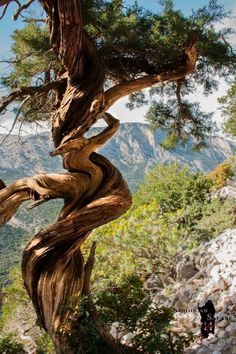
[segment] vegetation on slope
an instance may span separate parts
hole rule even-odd
[[[173,339],[169,331],[169,323],[172,317],[171,309],[149,309],[152,302],[150,291],[146,287],[146,280],[153,274],[157,274],[162,284],[175,277],[175,256],[179,248],[191,249],[204,240],[209,240],[228,227],[232,227],[235,221],[235,207],[232,201],[211,200],[210,195],[221,180],[221,187],[232,174],[230,168],[235,164],[233,160],[219,166],[207,176],[200,174],[191,174],[188,168],[182,168],[177,164],[163,166],[159,165],[147,175],[146,179],[134,196],[134,202],[131,210],[119,219],[100,228],[92,236],[98,243],[95,267],[93,273],[93,289],[96,294],[95,302],[104,324],[109,328],[111,323],[118,322],[120,332],[125,330],[136,334],[132,340],[133,346],[137,352],[146,353],[155,353],[158,347],[159,353],[181,353],[182,349],[191,339],[191,334],[184,334],[184,336]],[[27,297],[22,288],[20,277],[20,272],[13,272],[13,284],[4,289],[5,295],[1,325],[4,329],[19,306],[29,307]],[[81,334],[87,338],[87,350],[91,353],[95,353],[94,348],[102,347],[102,340],[87,315],[84,304],[88,299],[82,298],[82,306],[77,314],[82,320]],[[51,353],[52,347],[48,337],[41,333],[38,337],[38,353]],[[79,342],[71,334],[72,339],[75,350],[81,350]],[[85,254],[89,247],[88,243],[84,249]],[[91,330],[95,334],[91,342]]]
[[[20,209],[16,215],[14,226],[11,224],[1,227],[0,234],[1,234],[0,241],[0,289],[9,283],[8,274],[10,269],[14,267],[19,267],[21,262],[22,256],[22,251],[24,247],[32,236],[32,234],[41,228],[45,225],[52,223],[56,218],[62,204],[62,203],[59,204],[54,201],[51,201],[42,205],[36,209],[33,209],[27,212],[25,207]]]

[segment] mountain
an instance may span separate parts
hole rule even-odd
[[[158,163],[164,164],[174,162],[189,166],[194,171],[208,172],[225,159],[231,156],[236,148],[234,144],[220,137],[214,136],[207,138],[208,148],[204,148],[199,152],[193,150],[193,142],[192,140],[184,145],[178,144],[175,149],[170,151],[163,148],[160,144],[165,137],[165,133],[159,130],[154,133],[147,124],[133,123],[121,124],[120,130],[99,152],[109,159],[120,169],[131,188],[134,191],[143,179],[146,172]],[[58,172],[62,171],[60,157],[51,158],[48,153],[53,150],[52,143],[48,132],[40,135],[29,135],[22,138],[20,143],[18,136],[14,135],[10,136],[0,148],[0,178],[8,183],[18,178],[44,172]],[[92,128],[91,135],[97,134],[103,128]]]

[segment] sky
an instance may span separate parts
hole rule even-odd
[[[10,58],[11,33],[16,29],[21,29],[25,24],[19,20],[14,22],[11,17],[15,9],[14,3],[9,5],[7,12],[3,19],[0,22],[0,60]],[[229,86],[225,82],[221,81],[218,91],[207,97],[203,95],[200,89],[193,95],[189,95],[189,99],[200,102],[202,109],[208,112],[214,111],[214,118],[217,122],[219,127],[220,127],[222,120],[221,114],[218,108],[217,98],[225,94]],[[118,101],[109,111],[116,116],[122,122],[139,122],[146,123],[144,117],[148,107],[144,107],[131,111],[124,106],[129,101],[125,98]],[[181,10],[184,14],[189,15],[192,10],[207,5],[208,1],[206,0],[174,0],[175,8]],[[221,0],[220,3],[224,5],[226,10],[232,10],[232,15],[231,19],[228,19],[226,23],[221,25],[233,27],[236,29],[236,7],[235,0]],[[161,8],[158,0],[138,0],[138,4],[154,12],[158,12]],[[1,116],[0,125],[6,126],[6,130],[0,126],[0,133],[6,133],[12,121],[12,117],[10,121],[8,114],[3,120]],[[9,67],[5,64],[0,64],[0,75],[2,75]],[[126,0],[126,3],[130,5],[134,3],[134,0]],[[236,48],[236,36],[231,39]],[[37,9],[37,3],[32,5],[32,10]],[[4,94],[0,89],[0,95]]]

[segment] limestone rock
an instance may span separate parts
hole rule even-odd
[[[184,259],[183,261],[179,262],[176,269],[177,275],[177,280],[185,279],[189,279],[191,278],[198,272],[194,265],[192,261],[187,261],[186,263]]]

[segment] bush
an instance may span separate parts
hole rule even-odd
[[[148,291],[144,289],[142,280],[135,276],[126,278],[118,287],[116,283],[111,283],[108,288],[98,292],[96,295],[95,302],[100,318],[107,331],[111,330],[112,323],[116,322],[118,324],[117,331],[117,341],[119,342],[124,335],[131,332],[133,336],[130,347],[124,347],[124,352],[135,354],[141,353],[150,354],[159,353],[163,354],[182,353],[185,346],[189,345],[192,338],[191,333],[184,333],[181,336],[177,335],[173,336],[169,330],[170,322],[173,318],[173,313],[171,309],[154,307]],[[70,340],[76,353],[85,351],[89,354],[110,354],[110,350],[106,351],[106,344],[105,344],[87,310],[86,304],[87,298],[83,298],[79,312],[79,324],[78,331],[70,336]],[[82,337],[82,342],[78,339]]]
[[[26,353],[26,352],[23,347],[23,345],[17,342],[13,334],[7,334],[4,336],[0,337],[0,353],[3,354],[22,354]]]
[[[220,164],[214,169],[214,170],[207,175],[207,179],[212,183],[212,188],[213,190],[217,190],[223,187],[227,184],[227,180],[231,177],[233,177],[234,173],[232,169],[232,164],[231,166],[230,162],[224,162]]]
[[[45,334],[37,338],[36,343],[37,346],[36,350],[36,354],[54,354],[55,352],[55,350],[51,339],[49,335],[47,334]]]
[[[163,274],[163,278],[172,273],[173,256],[181,245],[187,242],[195,226],[202,217],[204,206],[209,203],[210,197],[210,182],[202,174],[191,174],[188,168],[181,168],[177,163],[172,165],[162,166],[158,165],[146,178],[145,182],[141,185],[138,191],[133,198],[134,200],[132,208],[122,217],[96,230],[93,235],[98,242],[97,253],[94,276],[94,285],[100,289],[109,285],[109,282],[115,281],[118,285],[126,277],[134,275],[140,277],[144,277],[148,274],[155,273]],[[99,282],[95,280],[99,278]]]

